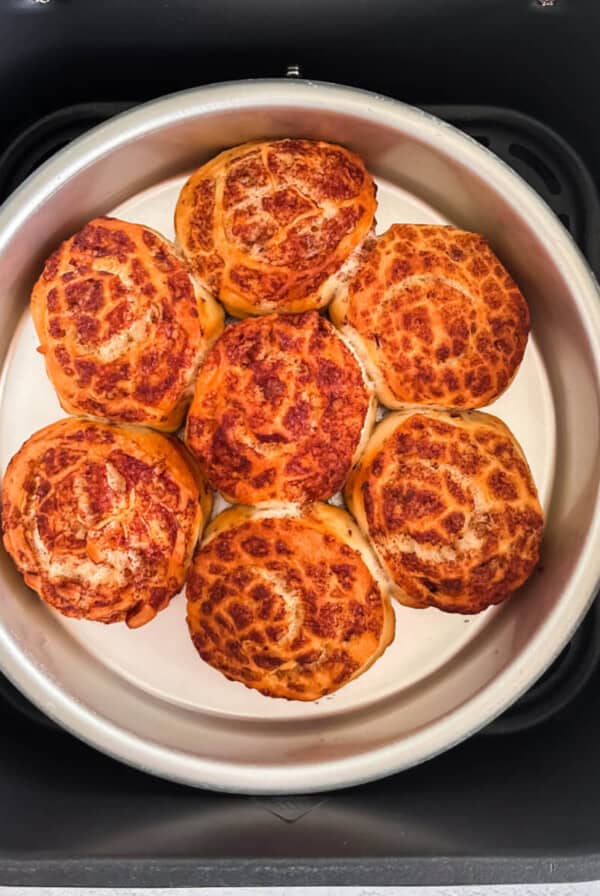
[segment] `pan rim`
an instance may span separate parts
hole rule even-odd
[[[0,619],[0,668],[27,697],[69,732],[111,756],[136,767],[187,785],[252,794],[306,793],[356,785],[397,772],[434,756],[463,740],[488,723],[530,687],[558,655],[593,600],[600,578],[600,489],[596,489],[594,520],[585,537],[576,567],[558,603],[518,658],[474,695],[420,731],[376,749],[340,759],[284,765],[252,765],[208,759],[149,742],[98,715],[52,682],[23,654]],[[596,350],[593,361],[597,393],[600,380],[600,306],[596,281],[573,240],[534,191],[493,154],[460,131],[421,110],[392,99],[357,89],[311,81],[269,80],[228,82],[186,90],[133,108],[95,128],[58,153],[25,181],[0,209],[0,254],[25,222],[66,180],[129,141],[160,129],[176,118],[195,118],[212,106],[219,109],[296,104],[315,108],[330,107],[379,123],[410,126],[415,136],[427,143],[443,141],[444,152],[481,176],[491,177],[508,202],[519,207],[537,233],[553,241],[555,259],[570,279],[588,339]]]

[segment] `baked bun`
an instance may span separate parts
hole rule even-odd
[[[381,561],[396,586],[395,595],[401,603],[414,607],[437,607],[448,612],[475,613],[504,600],[529,577],[537,563],[544,521],[534,482],[520,446],[501,419],[482,413],[424,411],[391,413],[377,426],[362,458],[344,490],[347,502],[364,533],[368,534]]]
[[[357,349],[375,383],[379,400],[390,409],[413,404],[464,409],[481,407],[495,400],[511,382],[522,360],[529,331],[529,313],[524,297],[482,236],[447,226],[395,224],[376,241],[346,285],[342,285],[330,308],[331,318]]]
[[[186,267],[167,240],[147,227],[111,218],[95,218],[77,234],[64,242],[46,263],[31,295],[31,311],[49,376],[65,412],[83,414],[110,421],[141,424],[172,432],[180,426],[192,394],[197,371],[209,345],[223,329],[223,310],[210,298],[198,296]]]
[[[197,538],[211,507],[210,491],[179,441],[136,427],[118,427],[79,418],[67,418],[36,432],[10,461],[3,481],[2,516],[4,545],[24,577],[26,584],[64,615],[110,623],[124,620],[132,628],[150,621],[182,587]]]
[[[180,193],[175,213],[175,226],[178,242],[201,286],[223,303],[231,315],[240,316],[276,311],[301,312],[326,306],[333,293],[335,275],[373,227],[376,206],[374,182],[359,157],[341,146],[299,139],[286,139],[248,143],[223,152],[206,163],[191,176]]]
[[[370,433],[374,421],[375,403],[372,387],[366,383],[359,362],[328,321],[314,311],[298,315],[273,315],[248,319],[227,328],[211,350],[199,376],[186,427],[186,441],[209,481],[232,503],[303,502],[327,498],[339,490]]]
[[[276,516],[266,510],[236,507],[219,514],[207,529],[205,540],[195,553],[187,585],[188,623],[192,639],[201,657],[226,676],[268,696],[310,701],[336,690],[364,672],[382,654],[394,637],[394,617],[386,587],[369,547],[346,511],[319,502],[300,515],[291,508]]]

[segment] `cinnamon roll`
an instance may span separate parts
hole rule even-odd
[[[428,411],[403,411],[388,415],[376,428],[364,454],[346,484],[345,497],[363,532],[368,535],[382,564],[395,584],[395,595],[401,603],[414,607],[437,607],[448,612],[477,613],[491,605],[501,603],[526,581],[538,563],[543,524],[543,516],[534,482],[522,450],[506,425],[496,417],[482,413]]]
[[[95,218],[78,233],[64,242],[46,263],[31,295],[31,311],[48,373],[64,410],[73,414],[83,414],[113,422],[143,424],[166,432],[179,428],[190,401],[197,373],[208,347],[223,328],[223,311],[213,299],[197,293],[186,267],[167,240],[147,227],[111,218]]]
[[[4,545],[28,584],[46,602],[65,615],[108,623],[123,621],[135,628],[150,621],[181,590],[199,533],[211,507],[211,493],[182,444],[176,440],[143,428],[114,426],[77,418],[68,418],[49,425],[32,436],[10,461],[3,481],[2,524]]]
[[[319,502],[302,513],[289,509],[276,515],[271,511],[237,507],[219,514],[207,529],[205,540],[195,554],[187,586],[188,621],[191,637],[202,659],[231,679],[272,697],[311,701],[338,689],[366,671],[394,639],[394,618],[385,584],[370,549],[346,511]]]
[[[359,157],[343,147],[319,141],[284,139],[249,143],[225,151],[204,164],[188,180],[180,194],[175,213],[175,226],[178,242],[195,276],[208,293],[221,300],[234,317],[271,312],[298,312],[320,308],[331,300],[338,272],[372,229],[376,206],[374,182]]]
[[[341,286],[330,308],[330,317],[357,349],[376,385],[378,399],[389,408],[420,405],[464,409],[481,407],[495,400],[510,384],[521,362],[529,333],[529,312],[523,295],[482,236],[447,226],[395,224],[376,241],[346,285]]]
[[[200,373],[187,422],[186,441],[209,481],[232,503],[305,502],[328,498],[341,488],[351,466],[363,448],[374,421],[375,402],[372,388],[365,380],[359,362],[328,321],[314,311],[298,315],[273,314],[246,320],[228,327],[211,350]]]

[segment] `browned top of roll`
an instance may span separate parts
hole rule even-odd
[[[310,501],[330,496],[340,489],[350,468],[370,430],[374,407],[372,389],[365,382],[359,363],[332,326],[315,311],[297,315],[273,315],[248,319],[227,328],[211,350],[199,376],[187,423],[186,441],[210,482],[230,501],[248,504],[277,501]]]
[[[529,577],[538,560],[543,523],[543,517],[533,479],[521,449],[508,428],[498,418],[482,413],[446,413],[431,411],[390,414],[375,431],[361,461],[347,484],[346,497],[363,531],[368,532],[378,554],[397,587],[396,595],[401,602],[416,607],[435,606],[450,612],[473,613],[504,600]]]
[[[256,509],[236,508],[222,513],[210,526],[204,543],[195,554],[187,586],[189,628],[194,643],[202,658],[229,678],[269,696],[312,701],[339,688],[366,670],[392,641],[395,622],[387,593],[381,589],[373,573],[377,566],[350,516],[340,509],[318,503],[302,516],[274,517]]]
[[[173,431],[180,425],[190,399],[199,365],[208,347],[224,326],[222,309],[211,299],[197,296],[189,273],[169,242],[147,227],[111,218],[95,218],[78,233],[63,243],[48,259],[31,295],[31,311],[48,373],[64,409],[69,413],[84,414],[115,422],[146,424],[160,430]]]
[[[374,184],[361,159],[345,148],[320,141],[285,139],[244,144],[221,153],[198,169],[182,188],[175,214],[176,237],[197,278],[210,293],[222,300],[231,314],[238,316],[276,311],[298,312],[322,307],[331,297],[330,279],[372,228],[376,205]]]
[[[331,317],[355,343],[376,383],[379,399],[388,406],[417,405],[464,408],[478,408],[496,399],[511,381],[523,357],[529,330],[529,311],[520,291],[482,236],[446,226],[398,224],[379,237],[353,277],[331,305]]]
[[[48,426],[34,434],[11,460],[4,477],[2,496],[2,523],[4,544],[30,588],[64,615],[109,623],[124,620],[133,628],[148,622],[181,588],[201,526],[211,504],[209,489],[202,481],[184,447],[174,439],[141,428],[112,426],[70,417]]]

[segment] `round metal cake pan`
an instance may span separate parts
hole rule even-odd
[[[599,457],[600,405],[600,303],[595,281],[570,236],[536,194],[495,156],[458,131],[423,112],[386,98],[348,88],[302,81],[278,80],[221,84],[187,91],[141,106],[102,125],[70,145],[29,178],[0,210],[0,360],[4,369],[0,398],[3,445],[28,416],[24,392],[15,397],[11,367],[31,287],[47,254],[90,218],[120,207],[135,209],[134,197],[184,174],[223,148],[260,137],[301,136],[343,143],[359,153],[380,183],[459,226],[485,234],[526,295],[532,315],[532,350],[543,373],[549,407],[520,383],[518,416],[546,457],[544,490],[547,519],[541,567],[522,591],[493,614],[446,662],[377,699],[360,701],[295,715],[283,701],[272,701],[267,714],[253,713],[250,695],[247,712],[204,711],[140,686],[103,659],[101,648],[87,649],[84,627],[79,637],[25,587],[5,552],[0,553],[0,668],[30,700],[72,733],[109,754],[149,772],[192,785],[246,793],[310,792],[352,785],[408,768],[465,739],[503,711],[541,675],[567,642],[594,596],[600,577]],[[427,610],[422,618],[421,632],[441,626],[439,611]],[[155,660],[160,665],[162,648],[157,640]]]

